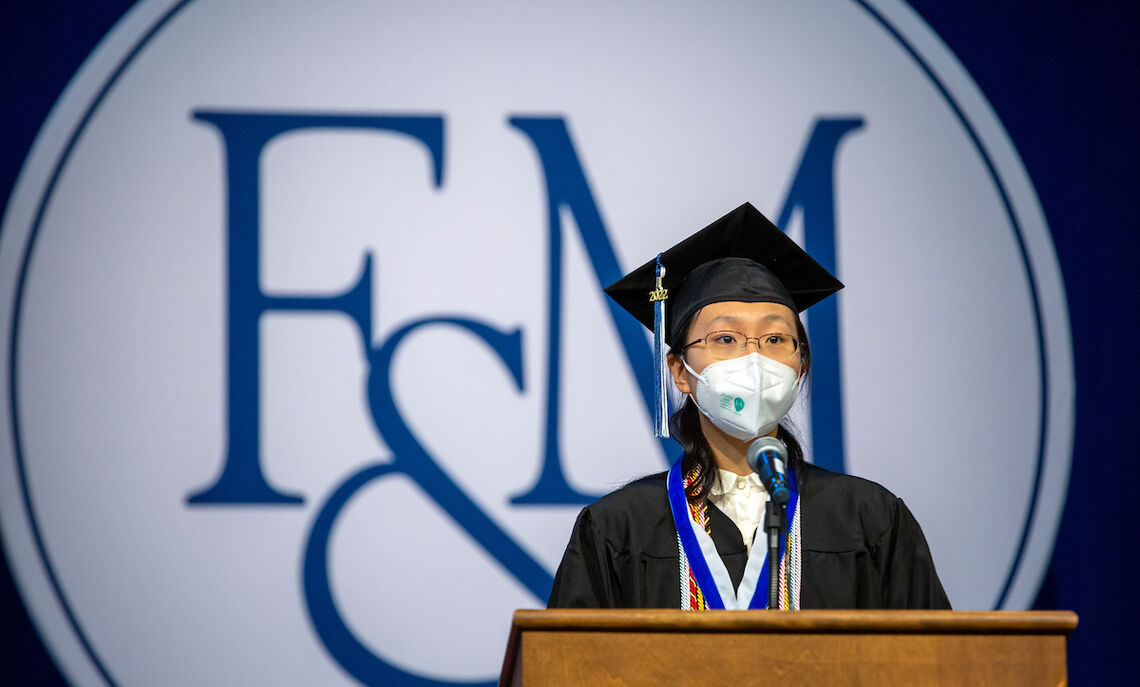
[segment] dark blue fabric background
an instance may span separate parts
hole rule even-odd
[[[1140,553],[1132,538],[1140,508],[1139,420],[1137,416],[1138,344],[1137,261],[1140,257],[1137,147],[1140,6],[1124,2],[974,1],[912,0],[911,4],[951,48],[984,92],[1014,141],[1041,198],[1061,263],[1073,329],[1078,393],[1074,465],[1070,491],[1052,562],[1035,607],[1075,609],[1081,623],[1070,642],[1070,677],[1074,685],[1127,684],[1140,673],[1140,634],[1136,624],[1140,609]],[[4,89],[0,114],[0,186],[6,198],[37,130],[77,67],[131,3],[125,0],[71,1],[29,0],[0,6],[0,79]],[[64,683],[30,623],[5,566],[0,566],[0,683],[54,685]],[[961,428],[948,427],[948,440]]]

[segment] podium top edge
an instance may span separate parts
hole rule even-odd
[[[692,632],[797,633],[849,634],[854,633],[893,634],[1070,634],[1078,623],[1078,616],[1070,611],[963,611],[893,610],[717,611],[696,612],[668,609],[559,609],[543,610],[521,609],[514,612],[513,629],[524,631]]]

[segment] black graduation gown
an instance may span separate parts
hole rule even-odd
[[[950,604],[940,582],[920,526],[902,501],[874,482],[808,465],[798,473],[803,527],[801,546],[802,558],[801,609],[904,608],[949,609]],[[640,479],[581,510],[553,585],[548,607],[679,608],[680,598],[678,543],[666,492],[665,473]],[[710,502],[708,510],[712,538],[735,586],[742,580],[748,554],[737,526]]]

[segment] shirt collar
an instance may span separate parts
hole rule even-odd
[[[720,496],[733,491],[750,491],[757,490],[766,493],[761,480],[755,472],[750,473],[747,475],[740,475],[731,471],[717,468],[717,479],[714,480],[709,491],[710,496]],[[737,490],[737,482],[743,478],[747,483],[746,489]]]

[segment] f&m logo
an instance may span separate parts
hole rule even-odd
[[[13,194],[0,238],[5,350],[3,414],[7,434],[0,491],[5,552],[38,627],[69,678],[78,684],[486,682],[497,671],[512,608],[542,605],[577,508],[632,477],[665,468],[676,447],[651,439],[649,346],[645,331],[602,298],[600,286],[745,199],[762,208],[850,287],[809,315],[816,385],[796,417],[816,463],[874,478],[905,497],[924,525],[952,600],[958,608],[1020,608],[1031,602],[1049,554],[1067,480],[1072,428],[1072,352],[1059,272],[1031,184],[987,105],[944,47],[908,9],[894,2],[565,7],[343,4],[330,14],[305,4],[194,2],[144,2],[125,17],[84,67],[44,127]],[[983,471],[989,479],[964,517],[958,482]],[[987,451],[960,457],[946,437],[965,430]],[[983,542],[965,538],[986,524]]]
[[[333,599],[328,576],[328,541],[337,517],[355,493],[374,480],[400,473],[415,483],[540,602],[549,595],[552,579],[547,569],[494,523],[432,457],[403,420],[394,393],[392,370],[396,350],[417,328],[442,325],[461,328],[488,347],[505,367],[517,389],[523,390],[521,330],[503,331],[485,322],[465,317],[427,317],[402,326],[376,347],[372,345],[372,262],[366,255],[357,281],[346,291],[324,297],[267,295],[259,286],[259,159],[262,151],[275,137],[305,129],[356,128],[398,133],[428,150],[434,184],[441,185],[444,118],[436,116],[409,117],[200,112],[195,117],[218,128],[225,143],[228,212],[227,319],[227,447],[223,472],[209,488],[191,495],[190,505],[303,505],[303,496],[272,488],[262,472],[260,447],[259,318],[268,311],[318,311],[344,314],[355,325],[367,354],[367,398],[372,420],[392,452],[391,458],[356,471],[340,483],[319,510],[305,550],[304,583],[310,618],[329,651],[352,676],[372,684],[411,676],[365,648],[344,622]],[[575,219],[598,285],[610,284],[623,274],[564,122],[561,118],[511,117],[510,124],[530,139],[543,168],[548,212],[548,323],[543,466],[535,485],[511,498],[513,505],[582,505],[600,496],[581,493],[566,481],[558,444],[560,421],[560,329],[562,305],[563,231],[559,210],[566,207]],[[807,235],[825,235],[820,255],[834,259],[833,160],[840,138],[862,125],[857,119],[818,122],[780,217],[786,221],[795,208],[804,212]],[[610,314],[648,412],[651,407],[650,351],[639,325],[611,303]],[[837,370],[835,307],[813,314],[817,366]],[[827,385],[828,393],[813,396],[813,425],[841,428],[837,385]],[[832,468],[842,469],[842,444],[820,451],[817,440],[817,457],[827,456]],[[842,437],[835,431],[819,433],[820,437]]]

